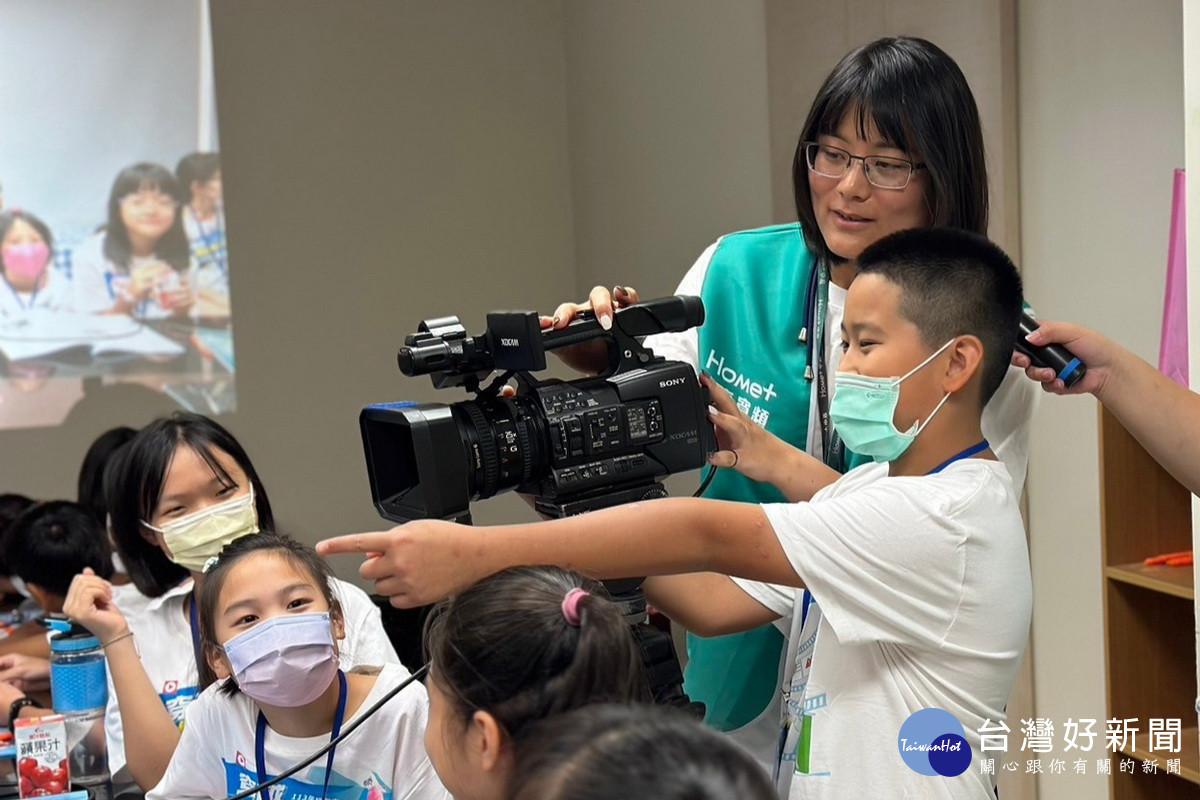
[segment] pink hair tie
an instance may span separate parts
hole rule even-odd
[[[588,596],[588,592],[581,588],[573,588],[565,595],[561,606],[563,615],[567,623],[573,627],[580,627],[580,616],[579,605],[583,597]]]

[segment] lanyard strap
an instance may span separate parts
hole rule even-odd
[[[30,296],[28,304],[22,301],[19,292],[12,285],[5,276],[0,275],[9,289],[21,310],[25,311],[33,308],[36,301],[37,294],[40,290],[44,277],[39,278],[38,282]]]
[[[257,780],[260,785],[270,780],[265,768],[265,735],[267,724],[266,717],[259,711],[256,727],[255,750]],[[340,735],[347,703],[347,679],[345,673],[338,669],[339,697],[333,726],[330,736],[331,743]],[[335,747],[329,750],[327,758],[324,783],[321,798],[324,800],[327,796],[336,749]],[[261,792],[261,800],[269,800],[268,790],[264,788]]]
[[[211,230],[206,230],[204,225],[195,209],[190,204],[187,209],[191,214],[200,235],[199,237],[204,244],[212,252],[211,261],[215,263],[222,272],[227,275],[228,270],[227,261],[227,244],[224,248],[219,246],[224,238],[224,227],[217,221],[221,218],[219,214],[214,213],[214,223]],[[217,255],[218,251],[224,255]]]
[[[980,442],[968,448],[953,456],[932,470],[928,474],[930,475],[938,473],[957,461],[969,458],[989,448],[989,442],[985,439]]]
[[[829,412],[830,403],[829,379],[825,354],[826,343],[825,328],[828,300],[828,269],[822,260],[813,268],[806,303],[806,318],[812,321],[807,326],[810,369],[815,373],[817,409],[821,435],[823,462],[839,472],[844,472],[845,446],[831,423]]]

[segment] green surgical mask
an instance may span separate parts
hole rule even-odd
[[[950,393],[946,394],[922,424],[914,423],[908,431],[902,432],[895,427],[894,416],[899,399],[901,383],[924,367],[954,342],[952,338],[926,359],[900,378],[879,378],[841,372],[835,374],[835,392],[828,412],[836,430],[848,449],[879,462],[890,462],[900,457],[908,448],[919,433],[927,426],[949,397]]]
[[[217,556],[226,545],[241,537],[259,532],[253,486],[248,494],[219,503],[163,524],[160,529],[145,521],[141,523],[149,529],[162,534],[171,561],[193,572],[203,572],[209,560]]]

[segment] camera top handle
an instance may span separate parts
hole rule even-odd
[[[584,311],[564,329],[541,331],[537,312],[495,312],[489,314],[487,330],[479,336],[470,337],[456,316],[424,320],[416,333],[407,336],[397,356],[401,373],[410,376],[429,374],[435,387],[464,386],[475,392],[480,381],[496,369],[512,372],[535,371],[545,368],[545,352],[602,337],[610,338],[615,346],[609,346],[609,366],[605,375],[638,365],[626,363],[632,360],[648,363],[651,357],[633,338],[659,333],[681,331],[703,324],[704,308],[700,297],[676,295],[633,305],[615,311],[612,331],[603,329],[591,311]]]

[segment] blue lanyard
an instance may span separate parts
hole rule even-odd
[[[969,458],[989,448],[989,442],[985,439],[980,442],[968,448],[953,456],[929,472],[929,476],[940,472],[955,462],[964,459]]]
[[[227,254],[227,246],[223,248],[218,246],[224,240],[223,227],[216,221],[220,215],[214,216],[214,223],[211,231],[206,230],[194,208],[188,206],[189,210],[198,230],[200,239],[208,250],[213,254],[210,259],[221,271],[223,275],[228,275]],[[226,255],[219,256],[215,254],[222,251]]]
[[[255,751],[257,779],[259,785],[269,780],[265,767],[265,735],[267,724],[266,717],[259,711],[256,728]],[[335,740],[340,734],[345,714],[347,699],[347,679],[345,673],[339,668],[338,672],[339,688],[339,697],[333,726],[330,736],[330,741]],[[323,790],[321,795],[322,799],[326,799],[336,750],[335,746],[328,752]],[[268,790],[264,788],[261,792],[261,800],[269,800]]]
[[[42,281],[39,277],[38,284],[31,294],[28,304],[24,303],[21,299],[20,294],[12,285],[5,276],[3,281],[8,287],[19,307],[23,310],[29,310],[33,308],[36,301],[37,294],[40,290]]]

